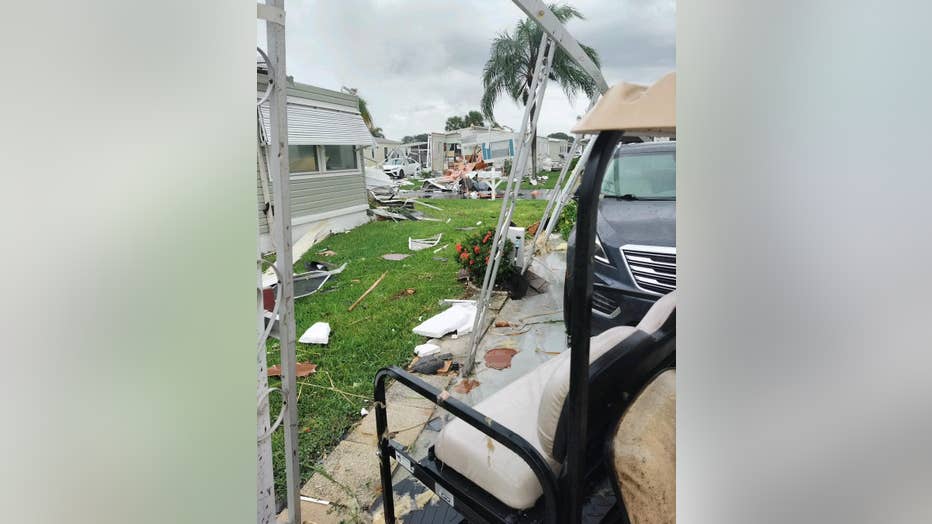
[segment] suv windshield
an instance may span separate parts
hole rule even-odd
[[[675,151],[667,151],[626,153],[619,147],[606,170],[601,190],[603,195],[607,197],[654,200],[675,200],[676,196],[675,185]]]
[[[394,166],[397,165],[402,165],[401,159],[397,158],[391,158],[393,159],[389,159],[383,164],[386,165]]]

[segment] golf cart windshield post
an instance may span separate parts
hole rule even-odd
[[[599,132],[589,156],[579,190],[576,232],[577,242],[572,271],[576,275],[574,295],[583,299],[570,311],[570,381],[567,399],[569,410],[568,428],[573,428],[568,434],[563,492],[567,495],[564,518],[564,522],[579,522],[581,518],[584,484],[588,413],[589,365],[593,285],[592,268],[595,243],[597,213],[601,186],[607,166],[612,159],[615,148],[622,134],[618,131]]]

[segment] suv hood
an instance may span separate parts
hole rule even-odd
[[[655,245],[676,247],[676,201],[627,201],[611,198],[603,198],[599,205],[597,231],[602,244],[607,250],[609,246],[615,249],[627,244]]]

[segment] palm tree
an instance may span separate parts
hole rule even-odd
[[[483,76],[484,93],[481,102],[482,113],[490,121],[494,121],[493,108],[502,95],[506,95],[516,102],[527,104],[537,58],[537,53],[543,33],[541,27],[528,17],[518,23],[510,34],[507,30],[493,40],[489,57],[484,67]],[[574,62],[559,46],[555,52],[549,79],[559,84],[568,98],[573,98],[580,91],[591,97],[596,91],[596,85],[589,75]],[[550,4],[550,10],[564,24],[571,19],[584,19],[583,15],[574,7],[567,4]],[[537,143],[535,126],[532,143],[532,176],[537,176]],[[598,54],[593,48],[580,44],[582,48],[598,67]]]
[[[378,137],[383,137],[381,128],[375,126],[371,115],[368,109],[366,100],[358,95],[358,89],[342,86],[342,92],[356,96],[358,100],[358,108],[361,117],[372,135]]]

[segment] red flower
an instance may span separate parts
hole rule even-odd
[[[489,260],[489,256],[486,256],[485,259],[485,263],[488,264]]]
[[[473,249],[474,253],[479,254],[480,252],[480,247],[477,245],[475,245]]]
[[[458,253],[462,252],[463,249],[461,244],[459,243],[457,243],[455,247],[455,248]]]
[[[470,265],[473,265],[474,264],[474,260],[472,259],[470,259],[469,262]]]
[[[483,239],[483,243],[488,243],[489,240],[491,236],[491,232],[488,232]]]
[[[464,252],[461,253],[460,258],[463,260],[467,259],[470,257],[469,253],[464,251]]]

